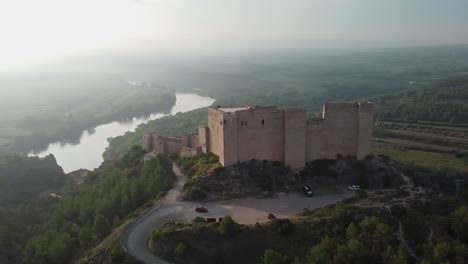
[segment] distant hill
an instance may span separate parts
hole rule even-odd
[[[53,154],[43,158],[31,157],[27,158],[18,156],[8,156],[0,157],[0,205],[15,205],[19,203],[23,203],[28,202],[36,197],[40,193],[49,189],[59,189],[65,184],[66,178],[62,168],[57,163]]]
[[[461,123],[468,123],[468,74],[463,76],[453,77],[439,80],[423,86],[408,90],[398,92],[383,96],[377,99],[379,102],[379,107],[378,114],[379,120],[388,121],[404,121],[413,122],[418,121],[447,122],[452,124]]]

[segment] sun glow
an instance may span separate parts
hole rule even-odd
[[[144,10],[137,2],[129,0],[19,0],[12,1],[0,0],[0,68],[7,69],[25,65],[47,59],[76,53],[98,48],[106,48],[129,38],[143,34],[144,30]]]

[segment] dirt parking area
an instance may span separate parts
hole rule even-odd
[[[354,196],[354,192],[344,191],[340,193],[330,194],[319,194],[312,197],[306,197],[302,194],[298,193],[286,195],[278,195],[277,197],[268,199],[248,198],[220,201],[216,202],[194,203],[185,203],[189,206],[184,214],[187,219],[192,219],[197,216],[206,217],[212,217],[219,218],[228,215],[232,216],[235,221],[244,224],[253,224],[256,222],[268,222],[267,215],[272,213],[279,218],[287,218],[300,212],[305,208],[311,209],[323,207]],[[194,211],[197,206],[202,206],[208,209],[208,213],[198,213]]]

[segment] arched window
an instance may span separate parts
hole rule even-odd
[[[265,120],[263,118],[262,120],[262,125],[266,124],[265,123]]]

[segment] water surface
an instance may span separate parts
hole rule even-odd
[[[81,168],[91,170],[97,168],[103,162],[102,154],[108,145],[108,138],[122,135],[129,131],[134,131],[140,124],[169,115],[170,114],[154,113],[147,117],[135,117],[131,120],[124,122],[113,122],[106,124],[100,125],[88,131],[84,131],[81,136],[80,140],[78,144],[56,142],[49,145],[46,150],[38,153],[29,153],[29,156],[36,156],[43,157],[53,153],[58,163],[64,170],[67,173]],[[194,94],[186,94],[176,93],[177,100],[170,113],[171,115],[180,112],[186,112],[211,105],[215,100],[208,97],[204,97]]]

